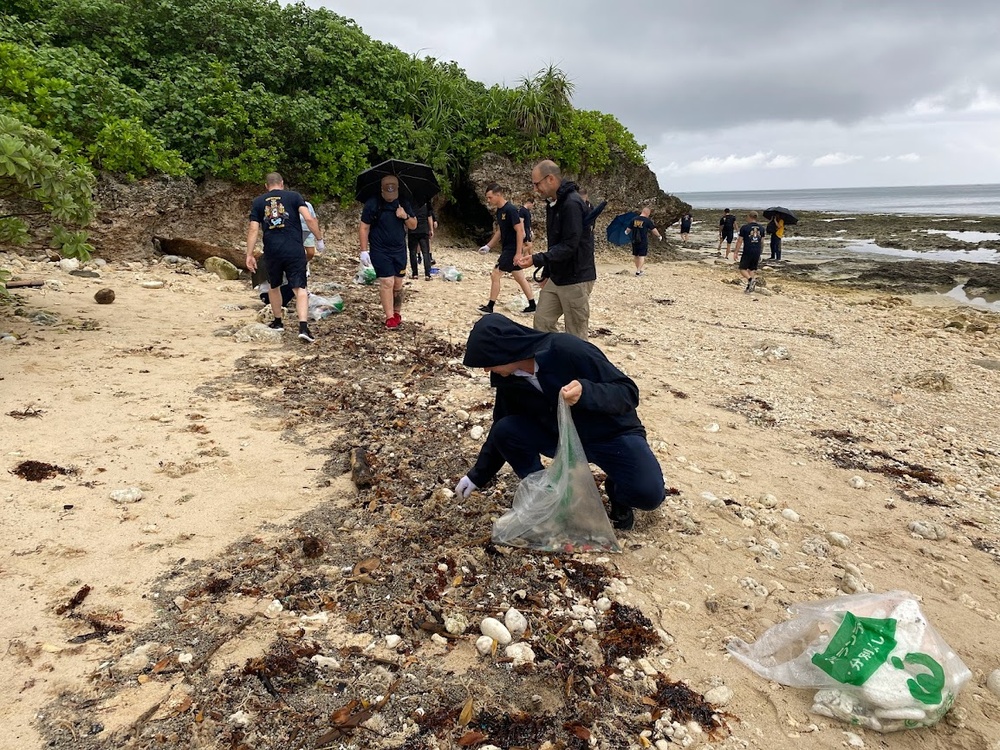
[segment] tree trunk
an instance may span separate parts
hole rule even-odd
[[[154,237],[154,241],[160,252],[166,255],[176,255],[190,258],[202,263],[209,257],[218,257],[223,258],[242,270],[247,270],[245,255],[242,251],[187,238],[176,238]]]

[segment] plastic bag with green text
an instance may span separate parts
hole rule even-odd
[[[792,606],[789,610],[796,617],[766,630],[753,645],[739,639],[729,644],[729,652],[760,676],[785,685],[820,689],[814,697],[813,712],[883,733],[933,725],[947,713],[972,673],[927,621],[913,595],[901,590],[883,594],[863,594]]]
[[[515,493],[511,510],[494,523],[492,537],[493,543],[546,551],[580,552],[601,551],[621,551],[605,509],[568,407],[560,394],[558,410],[559,441],[552,464],[547,468],[529,475],[521,481]]]

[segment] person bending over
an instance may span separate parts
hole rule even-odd
[[[640,400],[637,385],[609,361],[600,349],[572,334],[540,332],[518,324],[496,313],[483,316],[470,331],[464,361],[468,367],[482,368],[491,374],[491,386],[496,389],[492,427],[473,467],[458,483],[454,491],[463,499],[493,479],[506,462],[521,479],[542,469],[540,455],[553,456],[558,443],[557,407],[560,393],[569,405],[587,460],[601,468],[608,475],[604,486],[611,504],[609,515],[616,529],[629,530],[634,525],[634,509],[653,510],[665,500],[665,489],[662,471],[646,440],[646,432],[635,410]]]

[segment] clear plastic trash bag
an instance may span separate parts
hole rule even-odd
[[[359,264],[354,280],[354,284],[370,285],[374,283],[377,277],[374,267],[370,265]]]
[[[883,733],[934,725],[945,715],[972,674],[926,619],[913,595],[901,590],[883,594],[863,594],[792,606],[793,619],[767,629],[753,645],[738,639],[728,645],[729,652],[760,676],[788,686],[820,689],[814,697],[813,712]]]
[[[446,281],[462,281],[462,273],[454,266],[449,266],[445,271],[442,278]]]
[[[345,306],[342,297],[336,293],[328,297],[324,297],[316,294],[310,293],[308,296],[308,316],[311,320],[318,321],[331,315],[343,311]]]
[[[602,502],[568,406],[560,394],[558,410],[559,439],[555,457],[549,467],[525,477],[516,490],[511,510],[494,523],[492,537],[493,543],[545,551],[580,552],[621,550]]]

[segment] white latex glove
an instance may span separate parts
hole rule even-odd
[[[463,499],[467,499],[475,489],[479,488],[472,482],[467,475],[461,478],[455,488],[455,494]]]
[[[658,238],[659,241],[663,241],[664,238],[663,235],[660,235]]]
[[[369,251],[360,251],[360,261],[362,265],[368,267],[372,266],[370,255]]]
[[[325,244],[324,240],[320,239],[316,241],[316,250],[321,253],[325,251]]]
[[[479,248],[479,253],[484,254],[490,252],[490,248],[488,244],[483,246]]]

